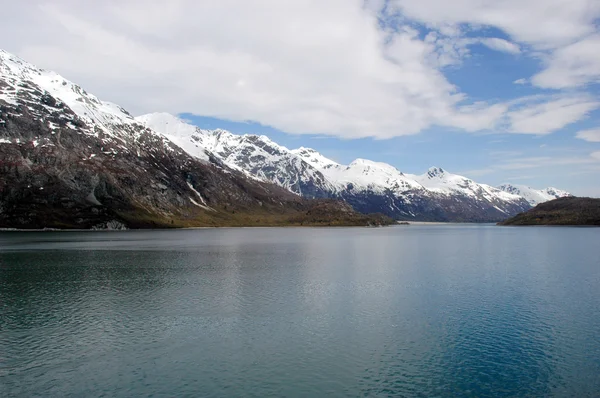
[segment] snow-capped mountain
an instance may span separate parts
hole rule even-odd
[[[74,228],[162,227],[216,225],[262,225],[274,223],[336,223],[367,224],[388,222],[384,218],[359,215],[346,204],[332,201],[308,201],[276,185],[250,179],[222,162],[210,152],[174,139],[178,134],[160,134],[146,127],[117,105],[103,101],[58,74],[40,69],[0,49],[0,227],[35,228],[49,227]]]
[[[563,197],[568,197],[573,196],[568,192],[551,187],[539,190],[523,185],[503,184],[497,188],[503,191],[523,197],[529,202],[531,206],[535,206],[540,203]]]
[[[452,174],[440,168],[433,167],[422,175],[406,175],[389,164],[362,159],[357,159],[348,165],[342,165],[309,148],[288,149],[275,143],[265,136],[249,135],[238,135],[222,130],[202,130],[172,115],[161,113],[155,113],[136,117],[137,121],[177,142],[193,156],[202,151],[211,153],[226,165],[244,171],[255,178],[275,183],[297,194],[311,198],[319,197],[342,198],[361,212],[380,212],[399,219],[474,221],[495,221],[528,209],[529,205],[521,196],[509,193],[485,184],[479,184],[468,178]]]
[[[3,178],[0,182],[0,222],[9,215],[19,218],[20,225],[36,223],[18,215],[27,212],[21,207],[47,209],[49,205],[66,207],[57,213],[82,226],[109,216],[124,221],[127,214],[144,213],[145,220],[180,220],[198,217],[199,212],[228,219],[241,211],[268,210],[272,204],[274,213],[285,211],[288,205],[298,210],[305,206],[303,197],[342,199],[362,213],[380,212],[398,219],[442,221],[497,221],[530,208],[531,194],[497,189],[434,167],[422,175],[408,175],[388,164],[361,159],[342,165],[309,148],[288,149],[261,135],[239,135],[223,130],[203,130],[169,114],[155,113],[134,118],[118,105],[103,101],[56,73],[40,69],[0,49],[0,150]]]
[[[335,188],[328,182],[321,172],[307,163],[300,157],[288,149],[277,144],[264,135],[237,135],[221,129],[213,130],[203,130],[167,113],[154,113],[137,117],[136,120],[147,127],[164,135],[178,144],[191,155],[204,158],[211,154],[231,168],[242,171],[254,178],[267,182],[272,182],[297,194],[311,198],[329,197],[328,193]]]
[[[0,76],[2,76],[2,84],[0,88],[0,99],[15,106],[21,103],[36,105],[40,102],[45,110],[52,110],[67,107],[80,121],[90,127],[86,132],[97,136],[103,133],[111,137],[124,131],[132,132],[131,126],[138,124],[132,116],[122,108],[115,104],[100,100],[77,85],[71,82],[54,72],[40,69],[3,50],[0,50]],[[57,130],[59,125],[49,123],[48,127],[53,130]],[[29,112],[40,113],[33,106],[29,106]],[[60,119],[68,119],[67,115],[58,115]],[[68,123],[74,123],[72,119]],[[115,130],[115,126],[121,127]],[[53,104],[52,99],[56,100]]]

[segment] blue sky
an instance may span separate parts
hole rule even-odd
[[[5,14],[13,16],[0,26],[3,48],[41,67],[57,71],[104,100],[115,102],[134,114],[165,112],[180,115],[203,128],[224,128],[234,132],[264,134],[286,147],[309,146],[344,164],[358,157],[387,162],[408,173],[421,173],[433,165],[494,185],[506,182],[520,183],[539,188],[553,186],[581,195],[600,196],[600,2],[596,0],[326,0],[271,0],[210,2],[182,0],[80,2],[75,0],[33,0],[5,5]]]

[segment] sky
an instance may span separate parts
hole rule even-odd
[[[117,103],[135,115],[162,111],[177,114],[203,128],[225,128],[235,133],[260,133],[289,148],[308,146],[339,162],[348,163],[359,157],[388,163],[407,173],[421,174],[433,165],[495,186],[507,182],[540,188],[552,186],[580,195],[600,197],[600,0],[343,0],[106,0],[98,3],[73,0],[30,0],[2,5],[5,17],[0,25],[0,47],[40,67],[56,71],[104,100]]]

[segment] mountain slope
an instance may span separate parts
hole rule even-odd
[[[177,142],[184,142],[181,146],[193,156],[204,150],[212,154],[224,163],[257,179],[275,183],[299,195],[311,198],[335,198],[344,200],[363,213],[380,212],[397,219],[434,221],[499,221],[531,207],[522,197],[508,193],[484,184],[479,184],[467,178],[449,173],[439,168],[433,168],[422,176],[407,175],[388,164],[358,158],[348,165],[342,165],[309,148],[288,149],[273,142],[264,136],[250,135],[238,135],[222,130],[203,130],[190,125],[174,116],[162,113],[145,115],[135,118],[140,122]]]
[[[526,199],[532,206],[558,198],[572,196],[570,193],[551,187],[546,188],[541,190],[537,190],[524,185],[502,184],[498,189],[513,194],[520,196]]]
[[[526,212],[517,215],[509,219],[499,223],[499,225],[515,226],[524,225],[593,225],[600,226],[600,199],[592,198],[562,197],[546,202],[540,204]]]
[[[327,206],[334,217],[314,220],[316,224],[370,224],[387,222],[384,218],[359,215],[338,202],[324,203],[308,201],[275,185],[248,178],[241,173],[224,165],[206,151],[193,157],[170,140],[139,123],[124,110],[113,104],[104,102],[57,74],[39,69],[8,53],[0,50],[0,191],[0,227],[27,228],[55,227],[60,228],[164,227],[226,225],[274,225],[310,222],[310,211]]]
[[[178,144],[192,156],[205,157],[205,153],[210,153],[230,167],[243,172],[247,175],[262,181],[274,183],[294,193],[310,198],[320,198],[331,197],[327,193],[335,188],[325,178],[322,173],[311,166],[286,148],[275,143],[265,136],[251,135],[236,135],[224,130],[203,130],[189,124],[176,117],[166,113],[155,113],[136,117],[138,122],[164,135]]]

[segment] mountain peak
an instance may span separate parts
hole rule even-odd
[[[446,173],[446,171],[440,167],[439,167],[434,166],[429,168],[427,173],[430,178],[439,177],[440,177]]]
[[[302,146],[298,148],[293,151],[300,152],[309,153],[311,154],[318,153],[317,151],[311,148],[307,148],[307,147]]]
[[[319,152],[311,148],[303,147],[303,146],[296,149],[291,150],[290,152],[298,156],[308,163],[314,167],[318,169],[324,169],[333,167],[338,165],[337,163],[330,159],[324,156]]]

